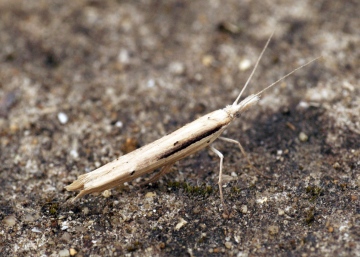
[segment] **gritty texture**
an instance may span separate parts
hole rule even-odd
[[[359,0],[337,1],[333,0],[305,1],[192,0],[90,1],[38,1],[0,0],[0,256],[313,256],[360,256],[360,72]],[[155,140],[202,115],[232,103],[246,80],[262,47],[273,30],[275,34],[255,76],[244,96],[259,91],[286,73],[320,54],[322,59],[297,72],[274,88],[264,93],[259,103],[235,121],[223,135],[240,141],[258,172],[249,166],[235,145],[219,141],[215,145],[224,155],[224,172],[228,181],[224,190],[225,201],[232,214],[228,217],[223,213],[217,186],[219,164],[218,157],[206,149],[176,164],[170,173],[153,185],[140,187],[141,179],[97,195],[86,196],[73,204],[69,202],[76,194],[63,189],[79,176],[139,147]]]

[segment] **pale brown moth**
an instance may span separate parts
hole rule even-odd
[[[239,103],[239,99],[249,83],[271,39],[271,35],[263,48],[247,81],[233,104],[205,115],[169,134],[151,143],[118,158],[91,172],[81,175],[71,184],[65,187],[69,191],[81,190],[77,196],[71,201],[73,201],[89,193],[100,192],[133,180],[139,177],[162,167],[162,168],[148,183],[157,180],[159,177],[168,172],[175,162],[188,156],[208,146],[215,153],[220,157],[220,167],[218,183],[221,201],[224,209],[225,209],[224,199],[222,190],[223,182],[222,178],[223,166],[223,155],[211,145],[218,138],[225,141],[237,144],[243,154],[247,159],[246,154],[243,148],[239,142],[232,139],[224,138],[220,136],[233,120],[260,100],[260,95],[266,90],[270,88],[296,71],[309,64],[320,57],[316,58],[297,68],[257,93],[250,95]]]

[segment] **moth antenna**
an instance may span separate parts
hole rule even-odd
[[[271,40],[272,36],[273,36],[275,31],[273,31],[262,50],[261,54],[259,56],[251,73],[242,89],[238,96],[234,102],[233,105],[237,105],[240,98],[242,94],[248,85],[254,74],[263,55]]]
[[[318,56],[320,57],[317,57],[306,63],[298,67],[292,71],[282,77],[265,88],[259,92],[254,95],[259,96],[265,91],[277,84],[281,81],[283,80],[292,74],[300,69],[301,69],[306,66],[317,60],[323,56]]]

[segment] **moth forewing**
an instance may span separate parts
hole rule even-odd
[[[169,163],[173,163],[194,153],[209,145],[218,138],[232,120],[233,116],[228,113],[225,108],[207,114],[169,134],[151,143],[120,157],[109,163],[87,174],[80,175],[78,179],[65,188],[70,191],[82,190],[74,200],[82,196],[90,193],[99,192],[117,186],[141,176],[161,167]]]

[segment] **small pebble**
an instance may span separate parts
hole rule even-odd
[[[232,247],[232,243],[230,242],[225,242],[225,246],[227,249],[231,249]]]
[[[198,214],[202,211],[201,210],[200,206],[195,206],[197,207],[194,207],[192,211],[193,211],[194,214]]]
[[[299,108],[305,109],[309,108],[310,104],[304,101],[301,101],[298,105]]]
[[[171,73],[175,75],[180,75],[184,74],[185,71],[185,67],[183,63],[179,62],[172,62],[171,64],[170,62],[169,69],[170,73]]]
[[[251,65],[251,61],[248,59],[244,59],[241,61],[240,62],[238,66],[240,71],[245,71],[249,69]]]
[[[3,224],[4,222],[5,226],[12,227],[16,224],[16,220],[15,216],[11,216],[13,215],[9,216],[8,216],[3,219]]]
[[[236,24],[230,22],[224,21],[225,22],[221,22],[218,26],[219,30],[225,32],[232,34],[237,34],[241,32],[241,27]]]
[[[79,157],[78,151],[74,149],[73,148],[70,152],[70,154],[74,159],[75,157],[75,159]]]
[[[145,196],[145,198],[151,198],[157,195],[156,194],[155,192],[147,192]]]
[[[181,230],[179,229],[188,223],[188,222],[182,218],[178,219],[180,220],[178,224],[175,226],[175,230],[178,230],[176,231]]]
[[[203,76],[199,73],[196,73],[194,77],[195,80],[199,82],[201,82],[203,80]]]
[[[69,222],[65,221],[61,223],[61,230],[65,230],[69,228],[68,223]]]
[[[147,82],[147,87],[149,88],[153,88],[155,85],[155,80],[151,79],[150,78]]]
[[[274,235],[278,234],[279,230],[279,227],[274,225],[268,227],[268,231],[270,235]]]
[[[66,124],[68,121],[68,117],[65,113],[61,112],[59,112],[57,116],[59,121],[60,121],[61,124]]]
[[[342,86],[343,88],[348,90],[352,92],[354,92],[355,88],[350,82],[346,81],[344,81]]]
[[[121,49],[121,50],[118,55],[118,61],[123,64],[129,64],[130,60],[130,56],[129,52],[125,49]]]
[[[74,256],[78,253],[77,252],[75,249],[71,248],[70,247],[70,251],[68,252],[70,252],[70,256]]]
[[[266,202],[267,202],[268,198],[266,197],[259,197],[261,198],[257,198],[256,201],[257,203],[262,204]]]
[[[333,168],[337,169],[341,168],[341,165],[337,162],[336,161],[333,165]]]
[[[61,237],[61,239],[65,241],[66,242],[70,242],[71,238],[70,234],[67,232],[65,232]]]
[[[280,209],[278,209],[278,215],[281,216],[285,214],[284,210]]]
[[[242,205],[240,209],[243,214],[246,214],[248,211],[248,207],[246,205]]]
[[[70,256],[70,253],[68,249],[64,249],[59,251],[59,256],[62,257],[66,257]]]
[[[214,60],[214,57],[210,55],[205,55],[204,57],[203,55],[202,61],[203,65],[207,67],[208,67],[213,64]]]
[[[111,195],[111,191],[110,190],[106,190],[102,192],[102,196],[106,198],[110,197]]]
[[[308,136],[303,132],[300,132],[299,137],[300,141],[305,142],[308,140]]]
[[[42,231],[36,227],[35,227],[31,229],[32,232],[37,233],[42,233]]]
[[[84,207],[82,211],[84,215],[88,215],[89,213],[89,208],[88,207]]]
[[[123,127],[123,123],[121,121],[117,121],[115,124],[116,127],[121,128]]]
[[[27,214],[25,215],[24,216],[22,220],[25,222],[33,222],[35,219],[33,215]]]
[[[203,229],[207,229],[205,228],[207,227],[205,223],[202,223],[198,225]]]
[[[221,252],[221,248],[214,248],[213,251],[213,253],[220,253]]]
[[[239,251],[237,255],[237,257],[247,257],[250,255],[248,253],[243,251]]]

